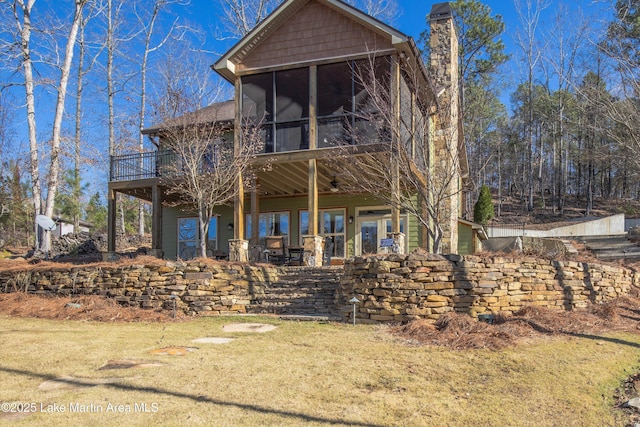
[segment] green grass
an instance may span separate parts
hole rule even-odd
[[[187,425],[248,426],[264,425],[497,426],[624,426],[624,415],[612,409],[614,388],[638,366],[640,336],[620,333],[598,337],[569,337],[540,341],[501,351],[476,350],[454,351],[436,347],[408,345],[390,336],[385,328],[377,326],[285,322],[272,318],[201,318],[190,322],[165,324],[80,322],[0,317],[0,401],[54,404],[67,408],[66,413],[36,413],[10,425],[72,426],[77,425]],[[116,378],[117,383],[79,389],[40,390],[37,386],[46,380],[66,375],[84,378]],[[223,333],[222,326],[229,322],[259,322],[278,324],[278,329],[264,334]],[[163,367],[120,370],[99,370],[108,360],[133,359],[164,363]],[[184,356],[152,355],[151,350],[167,346],[193,346],[199,349]],[[126,405],[133,411],[135,403],[146,403],[148,408],[157,412],[106,412],[108,403]],[[237,340],[223,345],[191,343],[191,338],[234,336]],[[71,404],[103,406],[104,413],[68,413]]]

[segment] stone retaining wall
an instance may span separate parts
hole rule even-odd
[[[234,314],[245,313],[247,308],[256,297],[262,295],[266,286],[279,278],[277,268],[270,266],[255,266],[225,263],[201,263],[197,262],[181,263],[166,262],[162,265],[139,265],[99,267],[88,267],[84,266],[67,269],[40,271],[0,273],[0,291],[6,292],[23,291],[43,295],[99,295],[111,297],[123,305],[150,308],[172,309],[175,300],[177,308],[191,314]]]
[[[343,316],[346,321],[351,315],[352,306],[347,302],[355,296],[359,300],[356,317],[362,322],[399,322],[418,318],[436,319],[442,314],[450,311],[463,312],[475,316],[481,313],[513,312],[527,305],[536,305],[561,310],[578,309],[628,294],[640,284],[640,275],[624,268],[571,261],[552,261],[533,258],[485,257],[452,255],[444,256],[422,253],[414,253],[409,255],[357,257],[346,262],[338,300],[343,307]]]
[[[327,311],[327,294],[335,293],[335,308],[343,320],[351,320],[353,305],[348,301],[355,296],[360,301],[356,306],[358,322],[399,322],[419,318],[436,319],[444,313],[452,311],[467,313],[473,316],[483,313],[513,312],[527,305],[536,305],[561,310],[579,309],[632,293],[640,284],[640,274],[624,268],[570,261],[551,261],[534,258],[486,257],[450,255],[444,256],[415,252],[408,255],[384,255],[354,258],[346,261],[339,285],[335,279],[317,280],[317,302],[304,295],[305,307],[321,307]],[[0,272],[0,292],[26,291],[30,293],[46,295],[101,295],[113,298],[121,304],[146,308],[172,309],[175,300],[177,308],[191,314],[212,315],[260,312],[261,304],[269,299],[271,291],[282,293],[281,281],[286,281],[287,271],[280,267],[234,263],[205,263],[195,261],[184,263],[167,262],[149,265],[80,266],[68,269],[37,270],[26,272]],[[292,291],[290,309],[301,304],[301,298]]]

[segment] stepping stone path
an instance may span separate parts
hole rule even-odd
[[[159,355],[181,356],[185,355],[190,352],[198,350],[198,348],[194,347],[163,347],[165,348],[156,349],[151,351],[152,354]]]
[[[100,385],[116,383],[118,381],[122,378],[81,378],[70,376],[63,376],[58,378],[41,383],[38,387],[38,389],[47,391],[51,390],[68,389],[78,389],[90,387],[94,387]]]
[[[205,337],[203,338],[199,338],[192,340],[192,342],[197,343],[219,344],[226,344],[231,342],[234,341],[234,338],[229,338],[209,337]]]
[[[164,365],[156,362],[143,361],[135,360],[123,359],[121,360],[110,360],[103,366],[98,369],[99,370],[123,369],[140,368],[145,368],[160,367]]]
[[[259,333],[263,333],[268,332],[274,330],[278,326],[268,324],[254,323],[238,323],[234,324],[230,324],[223,326],[223,332],[240,332]]]

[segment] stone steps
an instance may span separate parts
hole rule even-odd
[[[326,318],[338,318],[335,307],[335,293],[338,287],[343,271],[342,267],[279,267],[278,272],[278,280],[266,285],[263,292],[254,296],[251,306],[246,308],[252,313],[263,313],[293,316],[300,316]]]
[[[619,259],[634,260],[640,259],[640,247],[636,244],[628,240],[626,233],[625,235],[600,236],[588,237],[584,237],[583,241],[588,249],[592,251],[598,259],[607,260],[615,260]]]

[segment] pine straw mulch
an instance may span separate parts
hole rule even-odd
[[[477,348],[497,350],[528,341],[564,335],[587,335],[612,331],[623,331],[640,333],[640,298],[630,297],[622,297],[600,305],[595,305],[585,311],[564,311],[535,306],[527,306],[509,316],[499,314],[495,316],[492,323],[478,321],[465,314],[451,312],[443,315],[434,323],[426,320],[415,320],[407,324],[392,328],[393,334],[414,343],[436,345],[458,350]]]
[[[0,312],[12,316],[63,320],[98,321],[109,322],[164,322],[185,320],[187,316],[182,312],[178,310],[174,319],[172,311],[135,308],[122,306],[112,299],[94,295],[67,297],[47,297],[17,292],[16,293],[0,294]]]

